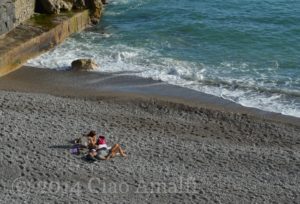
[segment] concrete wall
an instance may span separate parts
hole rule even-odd
[[[22,22],[30,18],[34,13],[35,5],[35,1],[37,0],[0,0],[0,36],[6,33],[18,25]]]
[[[34,18],[27,22],[22,26],[18,27],[8,34],[2,39],[0,39],[0,77],[6,74],[19,68],[29,59],[35,57],[59,44],[73,33],[83,30],[86,26],[90,24],[90,18],[88,9],[83,11],[72,13],[72,15],[69,13],[63,13],[50,17],[49,15],[47,18],[47,24],[41,23],[40,25]]]

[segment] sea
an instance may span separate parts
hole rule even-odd
[[[62,44],[49,52],[29,61],[26,65],[63,70],[68,69],[73,60],[79,58],[93,58],[100,66],[99,71],[115,73],[124,73],[157,80],[221,97],[245,106],[292,116],[300,117],[300,0],[153,0],[109,0],[100,24],[73,35]]]

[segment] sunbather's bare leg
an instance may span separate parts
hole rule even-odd
[[[123,149],[121,148],[119,144],[115,144],[111,149],[110,154],[105,158],[108,159],[115,157],[116,154],[119,153],[120,153],[121,156],[126,157],[126,154],[125,154]]]
[[[125,151],[119,146],[119,150],[118,148],[120,154],[122,157],[126,157]]]

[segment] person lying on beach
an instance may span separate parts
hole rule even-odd
[[[96,148],[91,148],[88,155],[86,156],[90,159],[94,159],[93,158],[101,160],[107,160],[112,158],[119,154],[123,157],[126,157],[125,151],[123,150],[119,144],[116,144],[111,147],[111,148],[107,146],[105,137],[103,136],[99,136],[97,143]]]

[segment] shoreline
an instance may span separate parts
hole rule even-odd
[[[236,114],[245,114],[258,119],[263,119],[292,124],[296,125],[300,124],[300,118],[273,112],[264,111],[256,108],[246,107],[228,100],[186,88],[168,84],[164,82],[135,76],[125,72],[119,73],[89,72],[59,71],[51,69],[23,66],[22,68],[0,78],[0,90],[11,91],[35,93],[43,93],[63,97],[86,98],[90,99],[105,98],[118,98],[121,100],[133,100],[139,98],[145,100],[154,99],[161,101],[170,102],[176,104],[181,104]]]
[[[15,62],[4,70],[5,75],[0,77],[0,196],[3,203],[143,203],[151,204],[164,203],[300,203],[300,118],[243,106],[222,98],[160,81],[134,76],[129,72],[112,73],[85,71],[59,71],[51,69],[24,66],[23,62],[30,56],[34,56],[60,42],[72,32],[85,28],[92,15],[93,8],[74,19],[57,26],[49,33],[45,33],[27,45],[12,51],[6,58],[10,64],[14,58]],[[118,144],[126,151],[127,158],[118,156],[110,160],[87,161],[88,149],[81,149],[79,154],[72,154],[70,150],[74,148],[74,140],[94,129],[98,136],[105,135],[109,147]],[[148,13],[142,10],[141,15],[133,15],[139,19],[148,19]],[[5,45],[10,45],[8,41],[4,40]],[[15,66],[21,69],[12,71]],[[175,15],[181,14],[179,9]],[[92,56],[102,56],[96,53]]]
[[[275,114],[263,114],[256,110],[239,107],[208,95],[190,95],[193,91],[151,80],[128,76],[124,73],[115,74],[84,72],[58,71],[26,67],[0,78],[0,143],[0,195],[4,203],[37,203],[48,202],[75,203],[79,201],[85,203],[185,203],[274,203],[299,203],[300,199],[299,179],[300,175],[299,171],[300,157],[299,119]],[[109,146],[118,143],[126,150],[127,158],[117,157],[107,161],[88,162],[84,159],[87,149],[79,155],[70,154],[71,141],[93,129],[99,134],[106,136]]]

